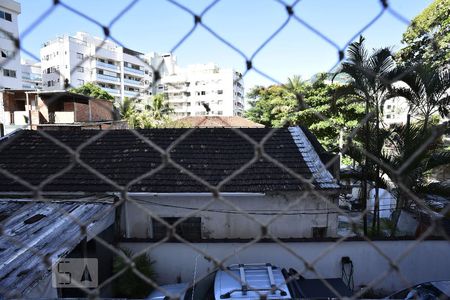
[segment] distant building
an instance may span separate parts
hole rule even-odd
[[[158,92],[163,91],[174,111],[175,116],[181,117],[188,116],[200,116],[204,115],[223,116],[239,116],[243,115],[244,109],[244,87],[242,74],[232,69],[222,69],[213,64],[205,64],[203,65],[191,65],[184,69],[176,69],[176,73],[161,77],[161,82],[158,86]]]
[[[41,90],[42,88],[42,82],[41,63],[39,62],[36,63],[28,60],[22,60],[21,65],[22,77],[22,88],[25,89],[32,89]]]
[[[399,124],[406,124],[407,120],[407,116],[410,109],[409,104],[405,98],[395,97],[397,98],[392,98],[385,101],[383,109],[383,122],[388,125]]]
[[[86,96],[63,91],[12,90],[0,90],[0,121],[9,132],[14,129],[27,127],[35,130],[39,125],[60,124],[77,124],[82,123],[85,127],[94,121],[96,129],[99,122],[109,122],[114,120],[114,111],[112,102],[107,100],[100,99],[96,99]]]
[[[66,80],[72,87],[78,87],[88,82],[94,82],[118,100],[122,100],[126,97],[144,99],[153,94],[153,77],[152,60],[165,62],[164,58],[160,58],[158,54],[152,53],[147,56],[137,51],[122,47],[111,41],[89,35],[83,32],[78,32],[73,36],[63,36],[47,42],[43,46],[40,52],[42,64],[43,80],[43,87],[47,90],[60,90],[65,88]]]
[[[2,65],[0,69],[0,88],[4,88],[17,89],[22,88],[21,73],[20,52],[16,48],[14,40],[19,37],[18,28],[18,16],[21,12],[21,7],[18,2],[10,0],[2,0],[0,3],[0,61]]]

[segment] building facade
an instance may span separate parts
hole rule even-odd
[[[175,116],[180,117],[205,115],[228,116],[239,116],[243,115],[244,109],[244,87],[242,74],[232,69],[222,69],[214,64],[204,64],[202,65],[191,65],[184,69],[178,68],[174,74],[162,77],[161,84],[158,84],[158,92],[163,91],[174,111]]]
[[[153,71],[144,54],[127,48],[122,47],[111,41],[92,36],[86,33],[79,32],[72,36],[59,37],[44,44],[40,52],[41,57],[43,86],[45,90],[57,90],[64,89],[68,84],[73,87],[78,87],[88,82],[94,82],[117,99],[121,100],[126,97],[142,99],[152,94]]]
[[[15,41],[13,40],[19,38],[18,25],[18,16],[21,11],[21,7],[18,2],[10,0],[2,0],[0,3],[0,78],[0,88],[4,88],[15,89],[22,88],[21,73],[21,67],[20,52],[16,50]]]
[[[42,88],[42,80],[41,63],[39,62],[36,63],[28,60],[22,60],[21,64],[21,68],[22,76],[21,74],[22,82],[22,88],[25,89],[32,89],[41,90]]]

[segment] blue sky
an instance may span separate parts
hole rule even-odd
[[[300,75],[306,80],[317,72],[327,71],[338,62],[338,48],[342,48],[365,26],[381,12],[382,8],[379,0],[301,0],[294,8],[295,16],[306,22],[332,41],[336,46],[329,43],[292,18],[284,29],[253,58],[254,66],[277,81],[284,83],[289,76]],[[166,0],[140,0],[111,26],[111,35],[127,47],[143,52],[166,52],[172,50],[194,25],[193,16]],[[206,25],[241,51],[246,57],[251,57],[258,47],[286,21],[288,16],[285,7],[275,0],[223,0],[217,2],[201,19]],[[242,72],[246,70],[245,58],[224,44],[199,25],[194,31],[175,51],[180,65],[185,66],[189,64],[214,62],[222,67],[232,67]],[[103,37],[103,31],[101,27],[59,5],[52,10],[43,20],[22,38],[22,47],[39,58],[39,50],[43,42],[63,34],[73,34],[77,31],[83,31]],[[388,10],[363,33],[370,49],[389,45],[399,50],[402,33],[406,30],[407,25],[393,16]],[[64,0],[63,2],[102,24],[107,26],[126,7],[134,1],[128,0]],[[19,18],[19,30],[22,34],[48,10],[54,5],[52,0],[21,0],[22,12]],[[409,20],[418,14],[433,1],[429,0],[389,0],[390,7]],[[213,0],[177,0],[196,14],[200,14]],[[269,84],[273,82],[251,70],[244,78],[247,90],[256,84]]]

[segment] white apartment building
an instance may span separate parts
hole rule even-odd
[[[244,90],[242,74],[232,69],[222,69],[214,64],[204,64],[202,65],[191,65],[184,69],[176,68],[173,74],[162,77],[161,82],[157,87],[157,93],[164,92],[177,117],[205,115],[230,116],[239,116],[243,115],[244,109]],[[205,107],[209,107],[209,113]]]
[[[32,61],[28,60],[23,60],[21,61],[22,83],[22,88],[25,89],[37,89],[41,90],[42,88],[42,80],[41,63],[39,62],[36,63]]]
[[[120,101],[126,97],[143,99],[153,94],[153,71],[143,53],[122,47],[111,41],[89,35],[83,32],[78,32],[73,36],[62,36],[44,44],[40,51],[42,72],[43,88],[47,90],[57,90],[64,89],[66,81],[73,87],[77,87],[89,82],[94,82]]]
[[[1,0],[0,3],[0,88],[22,89],[20,52],[16,49],[14,41],[11,37],[15,38],[19,38],[18,25],[18,16],[21,12],[21,7],[18,2],[10,0]]]

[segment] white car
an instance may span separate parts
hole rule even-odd
[[[226,270],[218,270],[209,274],[197,282],[190,286],[187,283],[175,284],[160,286],[165,293],[158,290],[151,293],[147,299],[154,300],[170,299],[170,296],[177,297],[182,300],[208,300],[231,299],[260,299],[260,295],[265,295],[267,299],[292,299],[283,275],[280,269],[270,264],[238,264],[228,266]]]

